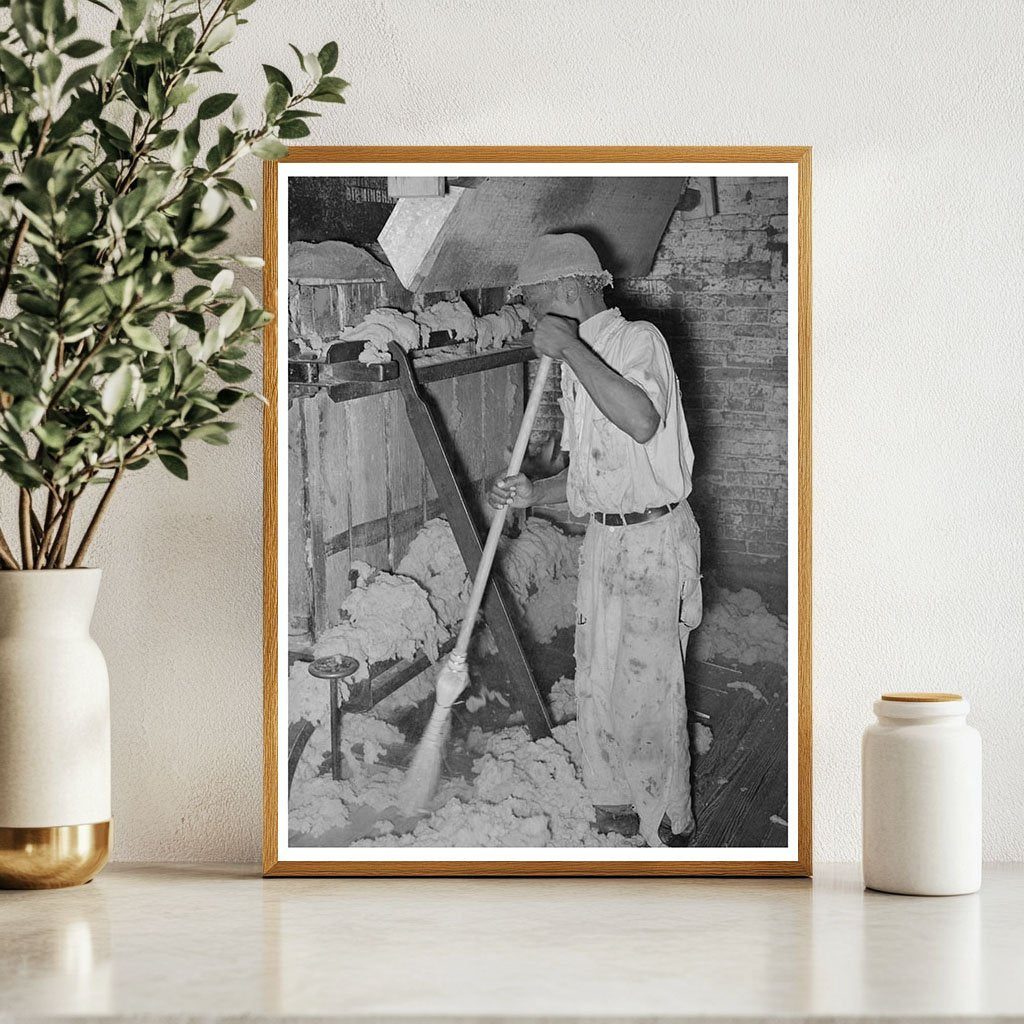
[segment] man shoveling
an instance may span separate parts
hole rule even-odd
[[[650,846],[687,845],[695,830],[690,788],[690,759],[683,663],[689,632],[700,623],[702,608],[699,565],[699,530],[688,504],[694,459],[666,340],[651,323],[628,321],[605,303],[602,290],[612,282],[589,243],[577,234],[548,234],[533,241],[518,270],[517,285],[538,319],[534,348],[562,362],[563,448],[570,454],[567,470],[547,479],[531,480],[523,473],[497,480],[489,494],[490,505],[522,507],[567,501],[573,514],[591,516],[581,555],[575,640],[577,719],[583,754],[584,781],[594,804],[598,830],[642,835]]]

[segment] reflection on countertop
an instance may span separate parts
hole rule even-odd
[[[683,1019],[708,1016],[895,1017],[1024,1015],[1024,865],[989,865],[980,894],[936,899],[901,897],[863,891],[857,865],[819,866],[815,881],[732,879],[264,879],[253,865],[123,865],[110,866],[93,884],[75,889],[0,893],[0,1021],[63,1015],[156,1015],[162,1019],[295,1016],[388,1017],[658,1017]]]

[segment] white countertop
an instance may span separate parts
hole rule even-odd
[[[304,1017],[391,1018],[578,1018],[897,1017],[906,1021],[938,1016],[1024,1017],[1024,865],[990,865],[979,895],[947,898],[898,897],[863,891],[857,865],[820,865],[814,880],[261,879],[252,865],[114,865],[88,886],[68,890],[0,893],[0,1022],[70,1015],[148,1016],[154,1020]]]

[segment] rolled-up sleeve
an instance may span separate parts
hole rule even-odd
[[[674,372],[667,344],[659,332],[645,325],[633,325],[634,329],[628,344],[623,365],[619,371],[624,378],[642,388],[652,402],[659,417],[661,427],[666,421]]]

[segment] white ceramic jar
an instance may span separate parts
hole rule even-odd
[[[981,885],[981,741],[978,732],[967,724],[968,702],[955,694],[929,693],[886,693],[873,707],[878,720],[865,730],[862,748],[863,844],[863,881],[868,888],[911,895],[955,895],[976,892]]]

